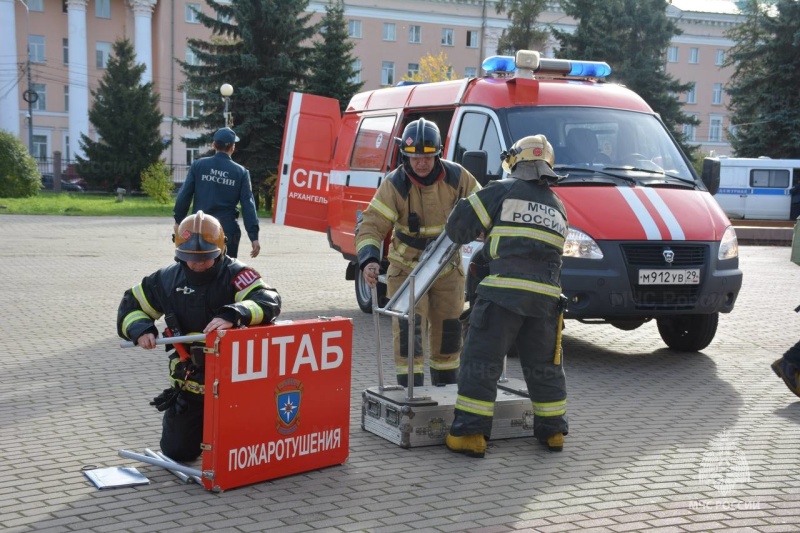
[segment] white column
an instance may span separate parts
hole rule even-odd
[[[73,159],[78,155],[84,156],[79,143],[81,134],[89,135],[89,92],[86,11],[87,0],[67,0],[68,13],[69,65],[69,98],[70,102],[69,119],[69,134],[70,153]]]
[[[0,33],[0,88],[0,130],[6,130],[18,138],[20,134],[20,114],[19,99],[25,78],[19,78],[18,62],[28,59],[17,54],[15,5],[17,0],[0,0],[0,20],[11,21]],[[20,8],[25,10],[21,4]],[[27,145],[27,141],[22,143]]]
[[[134,12],[135,31],[134,38],[134,44],[136,59],[136,63],[145,65],[145,71],[142,77],[142,85],[152,81],[152,13],[157,0],[128,0]]]

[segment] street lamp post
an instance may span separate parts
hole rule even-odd
[[[228,111],[229,99],[233,92],[233,88],[231,84],[226,83],[221,85],[219,90],[223,100],[224,104],[224,111],[223,115],[225,127],[231,127],[232,125],[230,120],[230,116]]]

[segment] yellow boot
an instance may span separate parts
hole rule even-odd
[[[460,436],[455,436],[448,434],[446,438],[446,447],[452,451],[464,454],[470,457],[483,458],[486,450],[486,440],[483,434]]]
[[[564,439],[564,435],[561,433],[557,433],[548,437],[544,443],[542,444],[546,444],[547,448],[551,451],[555,452],[559,452],[563,450]]]

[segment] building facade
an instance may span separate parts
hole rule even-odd
[[[175,121],[202,112],[200,101],[191,99],[181,89],[184,78],[174,58],[195,62],[186,42],[190,38],[207,38],[208,30],[197,21],[196,9],[212,14],[203,0],[0,0],[0,20],[6,21],[0,39],[0,128],[18,136],[37,158],[48,158],[57,150],[67,162],[80,153],[80,134],[98,138],[88,119],[93,90],[97,88],[115,40],[125,36],[134,44],[138,62],[146,64],[145,82],[152,81],[160,97],[160,108],[165,118],[161,127],[162,138],[171,142],[162,156],[172,165],[188,165],[202,150],[187,148],[181,138],[196,135]],[[496,14],[496,0],[346,0],[345,15],[354,48],[356,79],[364,82],[364,90],[393,85],[419,68],[422,56],[445,54],[454,77],[479,76],[482,60],[496,53],[497,41],[509,22],[505,14]],[[733,0],[673,0],[666,11],[684,33],[674,38],[665,58],[665,70],[680,81],[694,84],[694,90],[682,97],[685,112],[698,117],[701,125],[685,130],[702,152],[729,155],[727,98],[724,89],[732,70],[720,67],[732,43],[723,33],[741,20]],[[554,0],[540,18],[540,23],[571,32],[575,25]],[[312,0],[307,7],[317,21],[324,14],[327,0]],[[557,57],[557,42],[550,38],[542,51],[548,57]],[[232,112],[236,110],[236,87],[229,104]]]

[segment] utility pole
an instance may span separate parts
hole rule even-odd
[[[35,157],[33,143],[33,105],[38,99],[38,93],[32,90],[31,71],[31,52],[30,37],[29,14],[29,9],[27,4],[23,0],[19,0],[26,10],[26,31],[27,53],[26,67],[27,79],[27,89],[23,94],[23,98],[28,104],[28,113],[27,117],[28,123],[28,145],[30,154]]]

